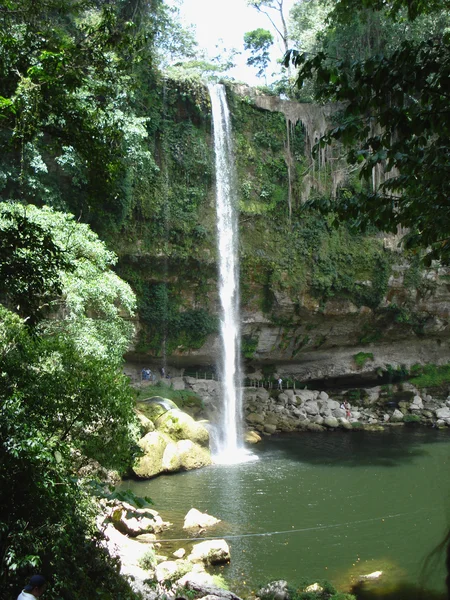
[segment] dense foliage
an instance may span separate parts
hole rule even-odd
[[[41,570],[52,582],[47,597],[76,598],[88,595],[95,589],[98,597],[132,597],[132,593],[118,575],[117,568],[101,545],[101,537],[95,526],[96,509],[80,471],[91,459],[104,467],[125,470],[132,459],[137,431],[134,427],[133,399],[126,379],[120,372],[121,358],[132,331],[122,318],[133,314],[134,298],[130,288],[109,269],[116,258],[87,226],[75,222],[73,216],[31,206],[0,204],[0,231],[8,242],[0,257],[0,272],[7,275],[15,267],[13,290],[2,288],[4,306],[0,305],[0,490],[0,583],[6,598],[17,594],[30,572]]]
[[[0,71],[2,82],[0,93],[0,146],[2,158],[0,166],[0,191],[3,199],[19,199],[70,210],[96,225],[97,229],[113,228],[127,219],[135,208],[133,190],[138,178],[157,170],[151,154],[143,143],[147,135],[145,118],[135,110],[135,82],[141,60],[152,62],[152,37],[156,33],[149,27],[142,28],[149,16],[143,2],[117,2],[54,0],[47,2],[26,0],[22,2],[9,1],[0,11]],[[128,13],[134,16],[134,21],[129,20]]]
[[[323,145],[336,139],[348,146],[348,161],[361,167],[361,176],[370,182],[379,168],[386,174],[375,188],[368,187],[359,193],[347,195],[331,205],[343,219],[351,219],[363,229],[373,224],[383,231],[396,232],[399,226],[410,229],[406,239],[408,247],[429,249],[428,261],[434,258],[450,259],[450,241],[448,233],[450,227],[449,188],[450,164],[448,160],[449,132],[447,82],[449,75],[448,1],[429,3],[400,1],[389,3],[370,1],[357,3],[341,0],[329,16],[329,31],[322,36],[322,46],[317,46],[315,55],[293,50],[290,57],[299,70],[299,85],[314,79],[317,97],[342,103],[343,113],[340,123],[321,141]],[[394,33],[399,19],[405,24],[405,11],[409,19],[422,18],[422,27],[404,26],[404,35],[387,36],[382,27],[377,27],[384,42],[366,50],[367,56],[353,56],[352,52],[338,56],[333,50],[341,45],[330,46],[329,41],[336,37],[336,30],[347,36],[362,14],[390,26],[388,30]]]

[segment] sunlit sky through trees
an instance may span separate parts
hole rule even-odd
[[[256,78],[257,69],[246,66],[246,61],[249,55],[244,49],[244,33],[260,27],[270,30],[274,36],[275,43],[272,49],[272,63],[267,70],[267,82],[278,78],[279,66],[276,61],[281,59],[283,55],[282,46],[268,18],[254,8],[247,6],[246,0],[167,0],[167,4],[179,7],[181,16],[185,25],[195,25],[196,36],[200,49],[206,49],[209,56],[213,57],[223,53],[225,55],[234,48],[241,53],[234,58],[236,66],[227,73],[236,79],[254,85],[260,85],[265,83],[264,78]],[[285,12],[286,19],[295,0],[285,0]],[[274,20],[278,16],[272,11]],[[228,52],[223,52],[224,48]]]

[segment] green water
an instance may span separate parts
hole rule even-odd
[[[188,537],[181,528],[185,514],[193,507],[220,518],[223,522],[205,534],[226,538],[230,546],[231,564],[220,570],[232,589],[243,594],[270,580],[284,579],[293,584],[303,579],[327,579],[345,590],[360,575],[382,570],[381,585],[387,587],[400,582],[418,583],[424,560],[445,535],[450,523],[450,432],[427,429],[402,430],[392,429],[384,433],[352,432],[317,433],[267,438],[254,449],[260,460],[235,466],[215,466],[196,471],[162,477],[146,482],[127,481],[124,485],[140,495],[149,495],[163,518],[175,524],[165,535],[161,553],[168,555],[179,547],[189,548],[189,542],[168,540]],[[426,585],[432,589],[443,590],[445,577],[442,558],[428,569]]]

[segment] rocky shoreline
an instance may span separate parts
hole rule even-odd
[[[243,387],[243,403],[244,419],[248,429],[255,429],[259,432],[268,435],[276,433],[298,431],[321,431],[338,428],[350,429],[362,427],[371,429],[399,423],[419,423],[426,426],[442,428],[450,426],[450,395],[445,393],[443,397],[432,396],[425,390],[420,390],[408,382],[396,384],[331,392],[304,389],[270,390],[263,387]],[[192,416],[204,418],[213,423],[217,422],[221,411],[221,383],[214,380],[198,379],[191,377],[175,377],[166,384],[171,389],[179,391],[192,391],[202,400],[203,410],[193,410]],[[163,394],[164,390],[158,387],[158,393]],[[148,386],[149,396],[152,391],[152,386]]]
[[[134,591],[140,595],[143,600],[157,600],[161,598],[165,600],[242,600],[239,596],[228,590],[222,578],[209,574],[208,567],[227,564],[231,561],[230,549],[225,539],[214,538],[214,527],[220,520],[192,508],[185,517],[183,528],[186,536],[181,546],[169,554],[165,553],[161,543],[157,541],[157,535],[171,527],[171,523],[163,521],[157,512],[149,508],[138,508],[126,502],[103,500],[102,505],[102,515],[98,520],[98,527],[104,533],[105,547],[109,553],[120,561],[120,572],[129,582]],[[295,592],[306,594],[305,598],[314,593],[314,598],[328,600],[356,600],[352,594],[339,593],[335,596],[331,585],[314,582]],[[285,580],[271,582],[256,592],[258,600],[289,600],[292,592]],[[361,582],[381,578],[382,570],[359,577]],[[208,539],[200,542],[202,535],[207,535]]]
[[[250,444],[258,443],[262,436],[298,432],[324,432],[336,430],[349,430],[382,431],[386,428],[408,425],[418,425],[436,428],[446,428],[450,426],[450,396],[438,398],[418,389],[411,384],[404,382],[397,385],[382,386],[360,389],[342,390],[334,393],[308,389],[269,390],[262,387],[247,387],[243,389],[243,409],[245,441]],[[163,474],[204,467],[212,463],[210,443],[214,438],[215,427],[221,422],[221,384],[213,380],[203,380],[190,377],[177,377],[162,385],[140,384],[140,388],[148,397],[137,402],[136,412],[141,426],[141,437],[139,445],[143,453],[133,466],[133,474],[139,478],[148,479]],[[174,391],[194,394],[199,402],[179,408],[174,402],[162,396]]]

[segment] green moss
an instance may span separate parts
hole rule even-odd
[[[363,368],[367,361],[375,359],[374,358],[373,353],[368,353],[360,352],[352,356],[357,367],[359,368]]]
[[[241,342],[241,349],[242,355],[246,358],[251,358],[253,357],[258,345],[259,339],[258,337],[250,335],[243,335]]]
[[[405,416],[404,414],[403,422],[406,423],[419,423],[421,419],[420,418],[418,415],[412,414],[406,414]]]
[[[410,382],[419,388],[430,387],[438,387],[450,384],[450,364],[438,366],[438,365],[429,364],[422,366],[415,365],[411,370],[417,375],[409,380]]]
[[[174,390],[171,386],[170,380],[161,380],[149,388],[141,389],[136,392],[136,402],[146,399],[152,396],[159,396],[171,400],[181,409],[198,408],[202,409],[204,405],[202,399],[194,392],[190,390]]]

